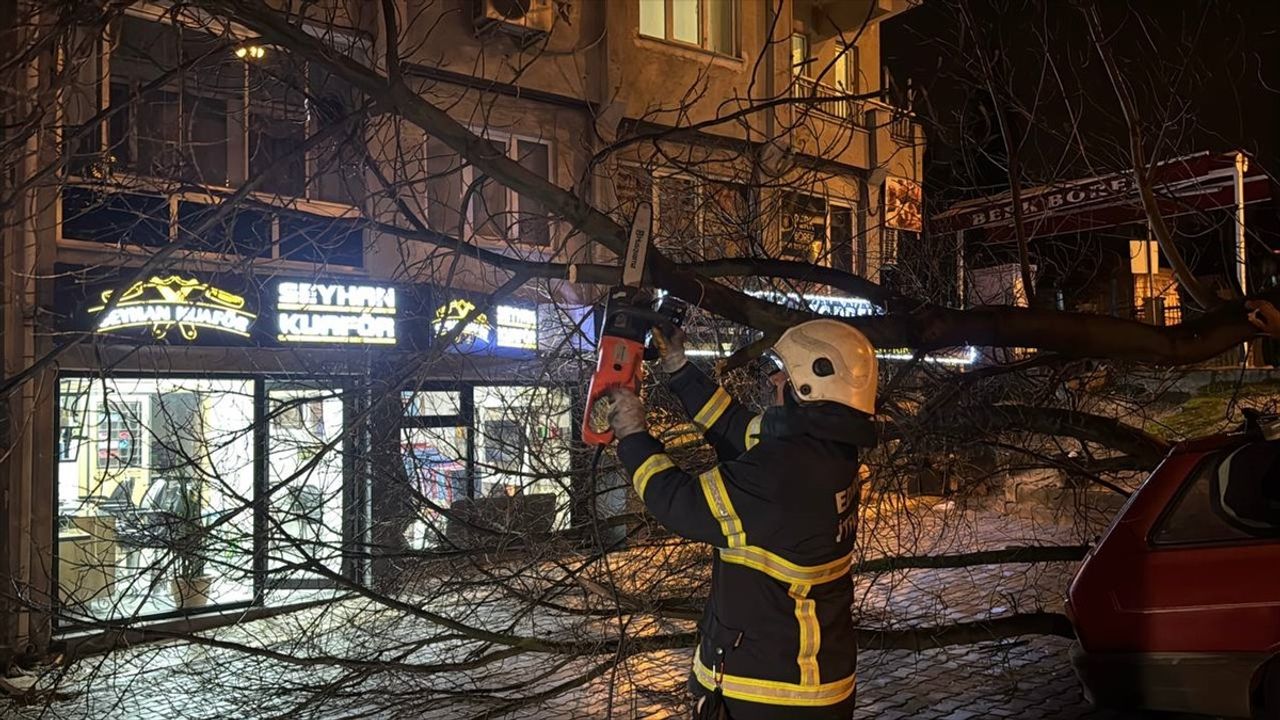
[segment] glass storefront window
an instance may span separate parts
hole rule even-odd
[[[363,537],[361,514],[367,502],[356,473],[365,463],[351,452],[364,446],[349,414],[359,405],[342,383],[284,381],[270,378],[167,377],[64,377],[60,378],[57,411],[57,580],[62,622],[154,617],[214,606],[289,601],[299,590],[332,587],[335,575],[359,576],[361,562],[347,551]],[[464,385],[402,394],[398,459],[390,466],[402,471],[410,519],[402,525],[409,548],[422,551],[465,548],[561,530],[568,526],[571,427],[570,396],[563,390],[537,386]]]
[[[468,427],[458,426],[407,428],[402,431],[401,446],[410,493],[419,509],[414,521],[407,530],[406,541],[412,549],[421,550],[439,547],[446,544],[449,530],[447,513],[455,503],[468,497],[470,481],[466,468],[467,448],[470,434]]]
[[[568,524],[568,480],[571,434],[570,397],[563,390],[526,386],[482,386],[475,388],[476,465],[477,497],[519,496],[533,499],[520,511],[544,516],[525,518],[532,526],[546,531],[562,529]]]
[[[461,397],[458,391],[403,391],[402,396],[406,415],[412,417],[456,416],[461,414]]]
[[[342,388],[300,387],[295,384],[269,383],[267,392],[268,432],[268,485],[271,513],[268,523],[268,565],[274,585],[302,585],[324,578],[314,565],[334,573],[341,573],[344,514],[345,413]]]
[[[509,541],[510,537],[550,532],[566,528],[569,521],[569,481],[571,430],[570,396],[564,390],[524,385],[490,385],[404,393],[404,423],[400,442],[409,483],[419,508],[405,538],[410,547],[417,550],[466,548],[478,544]]]
[[[63,611],[72,616],[102,619],[155,614],[213,604],[245,603],[253,598],[252,576],[254,464],[255,460],[253,381],[174,378],[65,379],[60,380],[58,471],[58,582]]]

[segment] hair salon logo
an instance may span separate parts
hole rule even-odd
[[[476,309],[476,305],[468,300],[460,299],[454,299],[445,304],[438,307],[435,314],[435,327],[437,333],[442,334],[450,332],[456,325],[464,320]],[[487,313],[479,313],[459,332],[459,339],[467,338],[488,343],[492,330]]]
[[[247,337],[256,315],[245,310],[245,298],[197,280],[174,275],[166,277],[153,276],[149,280],[136,282],[121,294],[114,306],[99,319],[97,330],[107,332],[148,326],[156,339],[165,338],[176,325],[184,340],[195,341],[201,328]],[[89,313],[104,313],[111,301],[114,289],[101,292],[101,305],[89,308]]]

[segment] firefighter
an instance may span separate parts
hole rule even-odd
[[[859,488],[859,447],[873,446],[877,363],[873,347],[862,333],[840,321],[819,318],[788,329],[771,351],[788,379],[783,403],[755,416],[685,358],[682,336],[660,338],[661,364],[670,375],[671,387],[717,454],[719,465],[697,476],[679,469],[646,429],[644,407],[630,390],[614,390],[610,424],[619,440],[617,451],[635,490],[651,513],[678,536],[715,545],[710,596],[702,617],[689,685],[697,701],[695,717],[740,720],[847,720],[853,716],[856,648],[851,611],[853,588],[850,574]]]

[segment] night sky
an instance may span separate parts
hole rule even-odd
[[[973,196],[978,186],[1003,187],[1003,146],[982,109],[991,107],[991,95],[978,79],[974,35],[993,65],[999,94],[1024,142],[1022,154],[1028,177],[1047,181],[1124,168],[1127,138],[1118,103],[1076,3],[1065,0],[975,0],[966,3],[974,32],[965,32],[965,16],[956,0],[926,0],[922,6],[900,15],[883,26],[883,58],[901,88],[909,76],[918,89],[916,107],[929,126],[927,183],[935,199]],[[1144,129],[1153,137],[1163,132],[1159,158],[1204,151],[1247,150],[1275,175],[1280,167],[1280,3],[1267,1],[1107,0],[1099,4],[1105,30],[1112,34],[1117,60],[1141,102]],[[1000,158],[995,164],[970,159],[985,147]]]
[[[926,128],[925,195],[928,215],[936,214],[956,201],[1008,190],[1007,154],[996,113],[1000,111],[1018,144],[1024,187],[1133,170],[1127,124],[1078,2],[1062,0],[925,0],[924,4],[889,21],[882,28],[883,57],[898,90],[890,100],[901,103],[909,77],[915,90],[915,109]],[[1221,152],[1243,149],[1276,179],[1280,171],[1280,1],[1103,0],[1097,4],[1106,41],[1135,99],[1148,157],[1160,161],[1204,151]],[[1084,235],[1035,240],[1031,250],[1042,271],[1041,282],[1066,290],[1066,303],[1093,298],[1109,276],[1127,273],[1127,238],[1145,237],[1145,227],[1129,225]],[[1174,233],[1197,274],[1227,278],[1234,276],[1234,214],[1226,210],[1176,218]],[[1280,283],[1280,203],[1274,200],[1249,206],[1250,281],[1255,287]],[[969,241],[968,257],[974,268],[1013,260],[1013,244]],[[1271,196],[1280,198],[1280,184],[1274,184]]]

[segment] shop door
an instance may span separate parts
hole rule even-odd
[[[269,587],[290,589],[331,586],[343,571],[342,566],[349,452],[346,423],[346,394],[341,384],[325,385],[272,382],[266,383],[267,445],[265,494],[269,497],[265,537],[266,568]]]
[[[509,498],[502,509],[491,514],[501,516],[510,532],[541,534],[567,527],[569,506],[568,477],[570,467],[571,419],[569,394],[561,389],[522,385],[499,385],[474,387],[474,407],[476,438],[476,494],[484,498]]]
[[[444,549],[452,546],[451,536],[458,533],[457,521],[451,526],[451,511],[457,503],[467,501],[474,493],[469,466],[472,455],[471,434],[471,394],[453,390],[422,390],[403,393],[404,413],[401,430],[401,449],[409,498],[415,511],[405,530],[405,540],[412,550]]]

